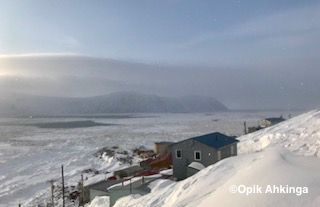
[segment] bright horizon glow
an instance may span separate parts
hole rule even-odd
[[[166,96],[177,96],[193,94],[216,97],[231,108],[298,108],[319,106],[320,96],[317,90],[320,86],[320,55],[320,2],[316,0],[305,1],[295,0],[276,1],[232,0],[228,1],[218,0],[214,1],[170,0],[155,1],[145,0],[129,1],[131,0],[89,1],[12,0],[0,1],[0,69],[1,73],[0,87],[5,91],[33,92],[40,95],[71,96],[88,96],[128,90],[144,93]],[[18,81],[13,77],[5,76],[19,76]]]
[[[45,52],[41,53],[20,53],[4,54],[0,54],[0,59],[2,58],[6,58],[23,57],[39,57],[44,56],[42,57],[61,56],[85,56],[85,55],[74,53],[62,52],[52,53],[48,52]]]

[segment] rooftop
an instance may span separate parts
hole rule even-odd
[[[115,171],[114,174],[121,173],[121,172],[125,172],[129,174],[130,174],[140,171],[144,170],[144,168],[135,165],[135,166],[128,167],[120,170]]]
[[[89,189],[99,190],[100,191],[107,192],[107,190],[109,187],[119,183],[121,183],[121,181],[115,180],[107,180],[103,181],[93,184],[89,186],[88,185]]]
[[[169,145],[174,143],[175,142],[163,141],[161,142],[157,142],[154,144],[168,144]]]
[[[281,117],[276,117],[278,118],[267,118],[265,119],[271,122],[281,122],[285,120],[285,119]]]
[[[195,140],[201,143],[217,149],[237,142],[239,141],[234,138],[223,134],[222,134],[218,132],[214,132],[214,133],[204,135],[192,138],[191,139]]]
[[[140,188],[142,185],[147,184],[160,178],[161,178],[161,175],[159,174],[156,175],[148,176],[139,177],[135,177],[133,178],[120,183],[118,183],[109,187],[108,190],[118,190],[131,189],[129,188],[135,189]]]

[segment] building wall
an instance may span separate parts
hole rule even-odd
[[[84,203],[89,203],[90,201],[90,187],[89,186],[85,186],[84,189]]]
[[[110,196],[110,207],[111,207],[115,204],[118,199],[129,195],[134,194],[145,195],[149,193],[149,192],[144,191],[137,189],[132,189],[131,193],[130,190],[131,189],[118,189],[116,190],[110,190],[109,194]]]
[[[263,127],[267,127],[272,125],[273,124],[269,121],[265,119],[263,119],[259,121],[259,126]]]
[[[162,155],[168,153],[170,150],[170,146],[175,143],[171,142],[158,142],[160,143],[155,143],[154,146],[154,153],[157,154]]]
[[[219,161],[217,152],[220,151],[221,153],[221,159],[237,155],[237,150],[236,143],[224,147],[217,150],[206,145],[196,141],[192,139],[187,140],[183,141],[172,146],[171,153],[172,151],[173,169],[173,177],[177,179],[177,180],[181,180],[186,178],[195,172],[191,170],[188,171],[188,165],[193,162],[200,162],[206,167],[215,163]],[[201,151],[201,160],[195,160],[194,155],[195,151]],[[176,156],[176,149],[180,149],[182,153],[182,158],[178,159]],[[234,154],[231,156],[231,145],[234,149]]]
[[[261,128],[259,127],[248,127],[248,133],[251,133],[259,130]]]
[[[114,172],[114,176],[122,178],[125,177],[131,176],[135,174],[143,171],[144,169],[143,167],[137,166],[133,166],[120,170]]]
[[[236,156],[237,154],[237,144],[235,143],[221,148],[218,149],[221,151],[221,160],[232,156]],[[233,145],[233,154],[231,154],[231,148]]]
[[[168,144],[161,144],[163,143],[159,144],[157,142],[154,146],[154,150],[155,154],[159,154],[161,155],[166,153],[168,148]]]
[[[91,201],[97,196],[106,196],[107,194],[107,193],[102,191],[91,189],[90,190],[90,201]]]
[[[187,169],[187,177],[189,177],[197,173],[198,172],[200,171],[189,167]]]
[[[185,179],[187,176],[187,169],[189,164],[195,161],[195,162],[199,162],[203,164],[204,166],[208,166],[216,162],[217,160],[217,155],[216,150],[212,148],[207,146],[192,139],[188,139],[188,140],[183,141],[172,146],[171,152],[172,150],[173,170],[173,177],[179,180]],[[194,152],[196,151],[201,151],[201,161],[198,161],[194,159]],[[176,156],[176,150],[180,148],[182,157],[183,158],[179,159]]]

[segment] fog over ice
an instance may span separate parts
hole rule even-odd
[[[313,58],[287,59],[276,59],[272,62],[262,62],[258,65],[249,65],[243,68],[231,67],[222,67],[186,65],[147,64],[127,61],[70,54],[34,54],[30,55],[12,55],[0,57],[0,90],[2,94],[20,93],[27,94],[51,96],[82,97],[102,95],[120,91],[128,91],[172,97],[192,94],[215,97],[232,109],[267,109],[280,108],[284,109],[301,108],[310,108],[319,106],[320,96],[318,92],[320,85],[320,71],[318,67],[320,60]]]
[[[210,96],[214,96],[231,109],[312,108],[319,107],[320,100],[319,83],[320,72],[319,68],[320,40],[320,4],[318,0],[301,1],[297,0],[283,1],[271,0],[263,2],[251,0],[243,1],[216,1],[204,0],[200,2],[188,0],[180,1],[165,0],[159,1],[101,1],[93,2],[72,0],[60,2],[45,0],[32,0],[24,1],[0,1],[0,90],[1,94],[23,93],[52,96],[82,97],[100,95],[120,91],[130,91],[167,96],[181,96],[190,94]]]

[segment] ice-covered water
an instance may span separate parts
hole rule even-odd
[[[49,188],[48,179],[60,179],[60,168],[63,163],[65,167],[66,180],[67,184],[74,184],[79,180],[81,171],[85,169],[92,168],[105,172],[121,167],[118,163],[100,160],[93,156],[94,152],[105,146],[119,146],[125,149],[131,149],[142,145],[152,149],[154,141],[179,141],[197,135],[218,131],[230,135],[243,135],[243,121],[247,121],[248,127],[256,124],[259,119],[263,117],[286,115],[280,112],[229,112],[227,113],[203,114],[154,114],[143,115],[136,118],[101,118],[97,117],[89,118],[40,118],[26,119],[20,118],[0,119],[0,206],[17,206],[20,201],[25,206],[31,206],[40,203],[49,202]],[[112,125],[77,128],[40,128],[32,125],[36,123],[84,121],[89,120],[99,123]],[[292,116],[300,112],[291,112]]]

